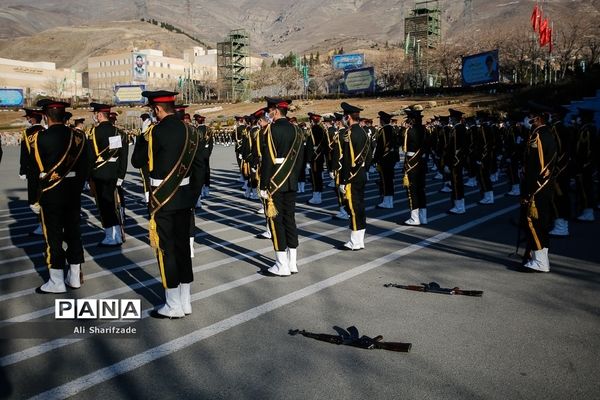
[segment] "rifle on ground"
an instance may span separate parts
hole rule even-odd
[[[292,330],[290,329],[288,333],[293,336],[299,334],[306,337],[338,345],[344,345],[366,349],[380,349],[399,352],[409,352],[412,346],[412,343],[390,342],[383,342],[383,336],[379,335],[373,338],[363,335],[364,336],[359,336],[357,327],[351,326],[347,330],[337,327],[333,327],[338,331],[339,335],[313,333],[298,329]]]
[[[452,295],[460,295],[476,297],[480,297],[483,295],[483,291],[477,290],[463,290],[458,287],[450,288],[442,288],[437,282],[432,282],[427,284],[423,283],[420,285],[405,285],[394,283],[390,283],[384,284],[384,287],[392,287],[421,292],[425,292],[441,294]]]

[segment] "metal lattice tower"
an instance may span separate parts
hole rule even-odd
[[[417,41],[420,41],[420,48],[436,48],[439,44],[441,40],[441,12],[438,0],[416,1],[414,9],[410,11],[410,15],[405,18],[405,38],[408,42],[406,47],[410,50],[414,47]]]
[[[246,100],[249,96],[250,54],[250,37],[246,30],[241,29],[231,31],[226,41],[217,43],[217,68],[218,78],[221,83],[225,98],[233,101]]]

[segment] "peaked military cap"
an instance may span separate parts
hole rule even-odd
[[[64,116],[64,120],[65,122],[72,118],[73,114],[72,113],[67,111],[68,112],[65,112]]]
[[[265,97],[265,99],[269,108],[273,107],[285,109],[289,109],[289,105],[292,103],[292,99],[288,99],[269,97]]]
[[[141,119],[144,120],[150,118],[150,115],[147,113],[142,113],[140,116]]]
[[[323,117],[320,115],[315,113],[309,112],[308,115],[309,119],[310,119],[317,122],[321,120],[320,119]]]
[[[92,112],[105,112],[110,113],[111,107],[113,106],[101,103],[91,102],[90,105],[91,108],[92,106]]]
[[[41,109],[25,108],[24,107],[25,115],[24,114],[23,117],[40,116],[42,115],[42,111]]]
[[[267,108],[260,108],[252,114],[256,119],[260,118],[264,116],[267,110],[265,109]]]
[[[364,109],[348,104],[350,103],[344,102],[343,101],[340,105],[345,115],[350,114],[360,113]]]
[[[180,112],[185,110],[189,105],[184,104],[174,105],[175,112],[176,111]]]
[[[70,103],[48,99],[42,99],[37,102],[37,107],[41,107],[44,111],[45,110],[52,108],[61,108],[63,109],[67,107],[70,107]]]
[[[159,90],[157,91],[143,91],[142,96],[147,98],[150,103],[174,103],[175,99],[179,92],[168,91],[164,90]]]
[[[334,113],[334,119],[337,121],[341,121],[343,118],[343,113],[335,112]]]
[[[451,108],[450,107],[448,111],[450,116],[450,117],[455,118],[462,118],[462,117],[464,114],[464,112]]]
[[[379,110],[378,115],[381,119],[388,120],[392,120],[390,119],[394,116],[390,114],[389,114],[384,111],[380,111]]]
[[[76,124],[83,123],[85,120],[85,118],[76,118],[78,119],[74,119],[74,123]]]

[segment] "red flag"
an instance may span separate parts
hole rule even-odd
[[[548,44],[547,37],[547,30],[549,29],[548,24],[548,20],[549,19],[545,18],[541,21],[539,28],[539,42],[542,47]]]
[[[534,7],[533,12],[531,16],[531,21],[532,27],[535,33],[538,29],[539,25],[538,21],[540,16],[540,12],[537,2],[536,5]]]
[[[547,37],[547,42],[549,45],[549,53],[552,53],[553,49],[552,36],[552,28],[548,28],[547,31],[546,35]]]

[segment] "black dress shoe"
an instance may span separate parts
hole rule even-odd
[[[267,270],[261,270],[259,273],[264,276],[269,277],[283,277],[280,275],[278,275],[271,272]]]

